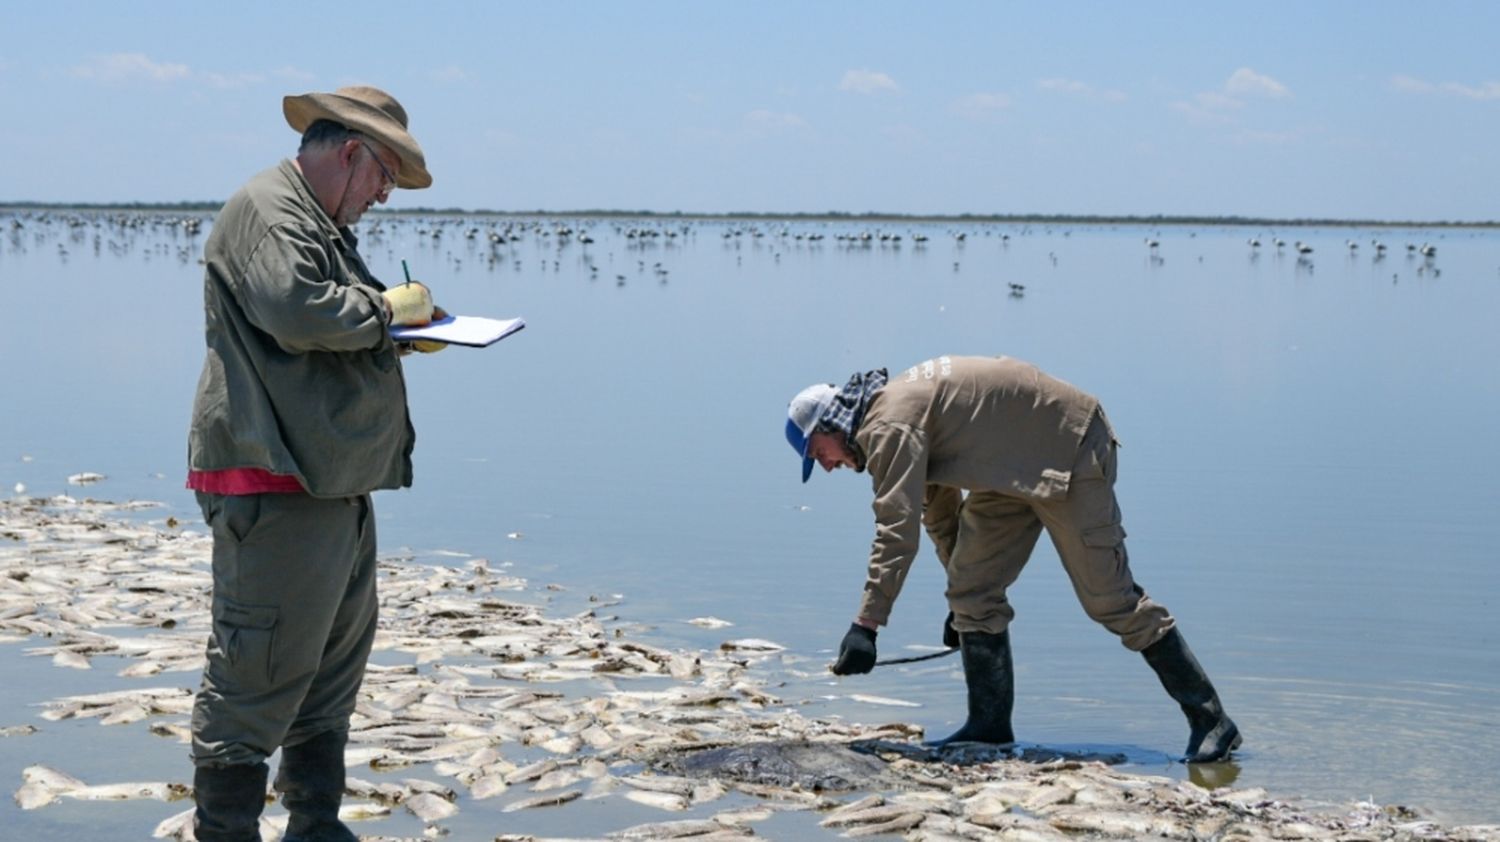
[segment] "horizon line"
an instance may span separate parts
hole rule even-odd
[[[790,211],[772,212],[738,211],[713,212],[606,209],[560,210],[502,210],[454,207],[440,208],[426,206],[409,208],[373,208],[372,215],[426,215],[524,217],[645,218],[725,220],[741,219],[823,221],[905,221],[1105,224],[1338,226],[1343,227],[1500,227],[1498,220],[1391,220],[1327,217],[1272,217],[1217,214],[952,213],[940,214],[875,211]],[[17,200],[0,202],[0,211],[23,210],[143,211],[211,212],[222,208],[223,201],[135,202],[58,202]]]

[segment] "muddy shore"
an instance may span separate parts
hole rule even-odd
[[[613,621],[608,597],[562,615],[545,610],[545,591],[489,560],[455,554],[440,559],[382,556],[381,631],[350,734],[347,818],[364,839],[758,838],[1021,839],[1500,839],[1500,826],[1443,827],[1415,807],[1367,803],[1319,804],[1258,789],[1217,788],[1121,771],[1115,758],[1051,752],[1040,746],[1005,752],[980,747],[938,756],[920,749],[921,727],[900,721],[856,723],[804,715],[797,699],[779,699],[771,682],[787,656],[774,641],[735,639],[730,628],[716,651],[688,651],[657,648]],[[210,542],[201,523],[178,523],[151,503],[17,497],[0,502],[0,640],[84,678],[88,691],[38,699],[30,709],[0,709],[0,739],[21,752],[65,728],[105,728],[145,744],[184,746],[208,625]],[[142,781],[126,757],[115,775],[85,779],[60,764],[29,763],[12,783],[14,803],[29,817],[51,810],[86,809],[105,828],[148,803],[157,817],[119,838],[189,838],[189,765],[166,780]],[[702,754],[748,748],[781,764],[771,774],[769,763]],[[269,805],[262,835],[278,839],[286,814]],[[514,833],[522,825],[546,830]]]

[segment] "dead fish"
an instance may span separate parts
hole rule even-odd
[[[177,783],[150,782],[148,783],[124,783],[88,786],[60,792],[62,796],[79,800],[127,800],[150,799],[165,801],[172,801],[187,797],[191,790],[185,785]]]
[[[583,775],[577,769],[556,769],[541,776],[531,787],[532,792],[541,792],[556,789],[562,789],[572,785],[583,779]]]
[[[509,788],[502,774],[485,774],[474,780],[470,785],[470,797],[476,800],[484,800],[503,793]]]
[[[192,839],[193,822],[196,808],[194,807],[173,815],[159,823],[153,831],[153,838],[167,838],[179,840]]]
[[[23,780],[27,783],[37,783],[56,792],[69,791],[82,788],[86,786],[81,780],[73,776],[47,766],[38,764],[26,767],[22,773]]]
[[[643,775],[623,778],[622,782],[635,789],[647,791],[668,793],[684,797],[690,796],[698,783],[695,779],[667,775]]]
[[[689,799],[682,795],[666,792],[643,790],[633,790],[625,793],[625,798],[644,805],[670,811],[680,811],[688,809],[690,805]]]
[[[341,821],[365,821],[390,817],[391,808],[386,805],[370,802],[362,802],[350,803],[346,801],[339,808],[338,816]]]
[[[829,819],[846,816],[854,813],[858,813],[885,805],[885,799],[876,793],[859,799],[853,802],[839,806],[830,812],[823,822],[826,826]]]
[[[58,798],[58,791],[38,782],[28,782],[18,789],[14,795],[14,800],[22,810],[31,810],[50,804]]]
[[[1087,808],[1063,809],[1047,812],[1046,819],[1054,827],[1065,832],[1087,832],[1136,838],[1148,837],[1189,838],[1188,830],[1178,823],[1167,818],[1149,813],[1129,813],[1122,811],[1110,811],[1089,807]]]
[[[847,831],[842,835],[852,838],[860,838],[870,836],[878,836],[898,833],[912,829],[924,823],[927,817],[924,813],[911,812],[882,823],[858,826]]]
[[[30,725],[22,725],[20,726],[9,726],[0,728],[0,737],[26,736],[36,733],[38,729],[34,726]]]
[[[772,652],[783,651],[786,647],[768,640],[751,638],[726,641],[720,644],[720,650],[729,651]]]
[[[86,670],[92,668],[92,665],[88,658],[75,652],[67,651],[62,651],[57,653],[53,656],[52,661],[55,666]]]
[[[67,477],[68,484],[81,485],[96,483],[106,479],[105,475],[94,472],[81,472]]]
[[[403,806],[409,811],[424,822],[430,824],[452,816],[458,812],[458,808],[450,801],[435,793],[425,792],[413,796],[403,801]]]
[[[824,827],[844,827],[868,824],[878,824],[902,817],[912,812],[910,807],[902,805],[883,805],[845,812],[837,811],[818,823]]]
[[[515,770],[505,776],[505,782],[511,785],[536,780],[544,775],[557,769],[560,765],[557,760],[549,759],[533,763]]]
[[[108,726],[110,725],[129,724],[147,719],[150,714],[145,708],[139,705],[130,703],[124,703],[113,707],[101,720],[99,724]]]
[[[643,839],[674,839],[686,837],[699,837],[726,829],[723,825],[711,819],[690,819],[680,821],[649,823],[634,826],[607,834],[607,838],[628,840]]]
[[[767,806],[756,806],[727,810],[714,814],[711,818],[722,825],[731,826],[746,825],[765,820],[776,814],[777,811]]]
[[[867,704],[887,706],[910,707],[921,707],[920,703],[905,700],[886,697],[862,694],[852,694],[847,697],[851,700]]]
[[[568,803],[579,798],[583,793],[579,790],[567,790],[562,792],[525,799],[508,804],[502,808],[502,812],[513,812],[525,809],[540,807],[556,806]]]
[[[698,617],[687,620],[686,622],[699,627],[709,629],[718,629],[733,626],[733,622],[710,616],[705,617]]]
[[[691,804],[696,805],[716,800],[728,792],[728,788],[722,783],[717,780],[707,780],[694,786],[690,798]]]

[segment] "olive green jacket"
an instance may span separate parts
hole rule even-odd
[[[252,467],[297,477],[310,495],[340,497],[411,485],[415,434],[409,419],[403,373],[378,283],[356,252],[353,232],[338,228],[321,207],[299,169],[288,159],[254,177],[222,207],[205,246],[205,335],[207,350],[193,409],[188,448],[190,470],[205,471]]]
[[[957,536],[962,490],[994,492],[1037,500],[1059,499],[1067,495],[1072,469],[1084,433],[1099,404],[1095,398],[1062,381],[1048,376],[1029,363],[1010,358],[940,357],[892,375],[887,385],[875,393],[854,436],[873,482],[876,529],[859,617],[884,625],[918,550],[920,529],[924,524],[945,567]]]

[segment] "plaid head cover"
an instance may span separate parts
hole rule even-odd
[[[855,454],[862,470],[864,462],[864,455],[855,442],[854,435],[875,392],[885,386],[888,380],[887,370],[883,368],[854,374],[835,396],[833,403],[818,422],[818,428],[825,431],[844,433],[847,445]]]

